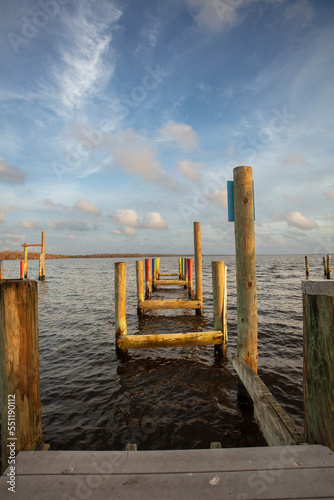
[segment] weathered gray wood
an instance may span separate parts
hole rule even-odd
[[[234,179],[234,217],[236,260],[237,304],[237,330],[238,356],[243,356],[256,373],[258,357],[257,350],[257,302],[256,279],[254,215],[253,183],[252,178],[252,168],[247,166],[241,166],[233,169]]]
[[[108,498],[117,498],[121,500],[150,498],[166,500],[181,498],[186,500],[219,499],[304,499],[333,498],[334,484],[334,455],[326,448],[300,446],[291,447],[197,450],[187,450],[151,452],[59,452],[37,453],[21,460],[22,453],[17,457],[16,498],[26,500],[92,498],[96,500]],[[7,489],[6,475],[0,478],[0,497],[5,500],[13,497]],[[58,456],[57,468],[51,467],[50,456]],[[232,455],[237,468],[234,470],[229,469]],[[211,457],[210,468],[205,457]],[[85,469],[81,466],[86,459]],[[256,462],[261,462],[261,466],[257,467]],[[29,476],[29,470],[34,474]]]
[[[265,470],[269,467],[273,469],[287,469],[334,468],[334,455],[329,448],[321,445],[298,445],[300,446],[259,447],[188,450],[166,450],[138,451],[134,454],[129,454],[123,451],[76,451],[20,452],[17,458],[16,471],[18,475],[28,475],[63,474],[64,470],[74,468],[78,474],[87,474],[97,472],[112,474],[141,474],[147,472],[154,473],[170,473],[209,472],[215,470],[221,470],[225,472],[243,470],[249,471],[260,470]]]
[[[302,291],[304,294],[311,295],[324,295],[333,297],[334,295],[334,281],[322,281],[308,280],[302,282]]]
[[[334,451],[334,292],[333,283],[327,281],[325,287],[314,285],[311,290],[303,283],[303,323],[304,345],[304,404],[305,428],[307,439],[310,443],[320,443],[328,446]],[[322,291],[321,295],[313,294],[317,291]]]
[[[287,445],[304,443],[305,440],[301,430],[293,422],[274,397],[257,374],[253,371],[243,357],[232,357],[232,364],[237,372],[240,379],[247,390],[254,403],[254,415],[258,425],[265,439],[269,446]]]
[[[217,345],[222,343],[222,332],[218,331],[211,332],[199,332],[187,333],[165,334],[139,335],[129,335],[118,338],[118,345],[122,350],[135,349],[161,348],[174,347],[196,346],[205,345]]]
[[[146,300],[142,301],[139,305],[140,308],[145,309],[198,309],[202,307],[202,302],[197,300],[185,300],[177,299],[173,300],[171,299],[169,300]]]

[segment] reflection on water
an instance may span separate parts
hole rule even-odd
[[[236,354],[236,301],[234,257],[229,256],[224,259],[228,267],[228,330],[229,340],[227,357],[219,360],[213,356],[213,346],[131,351],[120,359],[115,352],[114,325],[114,259],[86,259],[50,260],[46,261],[46,282],[39,282],[39,316],[41,391],[45,440],[55,449],[122,450],[128,442],[137,443],[139,449],[209,448],[211,441],[220,441],[224,447],[264,445],[264,441],[253,420],[251,407],[239,403],[237,396],[238,381],[230,361],[232,355]],[[259,327],[259,374],[296,423],[303,425],[302,395],[302,309],[300,283],[304,276],[304,256],[257,256],[257,267]],[[213,330],[211,261],[224,258],[204,257],[203,265],[204,317],[196,316],[194,311],[149,311],[142,319],[136,315],[135,259],[124,259],[127,263],[127,309],[128,333],[174,333]],[[153,298],[187,298],[186,290],[177,288],[170,289],[159,288]],[[18,263],[5,261],[3,278],[17,278],[19,273]],[[179,261],[175,258],[161,258],[161,271],[177,271]],[[318,263],[310,258],[310,267],[319,279],[322,275],[320,258]],[[38,278],[38,263],[33,261],[29,263],[29,278]]]

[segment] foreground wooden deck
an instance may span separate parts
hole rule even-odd
[[[334,455],[329,448],[319,445],[301,445],[299,446],[280,446],[253,448],[160,451],[102,451],[98,452],[76,451],[19,452],[16,462],[16,491],[14,496],[8,489],[6,472],[0,479],[0,499],[11,498],[30,500],[101,499],[135,500],[140,499],[162,500],[185,499],[198,500],[215,499],[223,500],[274,499],[334,499]]]

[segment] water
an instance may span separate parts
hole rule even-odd
[[[136,443],[139,449],[176,449],[209,448],[211,441],[220,441],[223,447],[258,446],[265,443],[253,419],[251,407],[237,400],[238,383],[236,374],[231,364],[231,357],[236,354],[236,306],[235,257],[224,257],[228,274],[228,357],[218,361],[213,354],[213,346],[130,351],[126,357],[118,358],[115,352],[114,323],[114,259],[70,259],[46,261],[46,282],[39,282],[39,318],[42,419],[45,441],[51,445],[51,449],[80,450],[123,450],[127,442]],[[259,327],[259,375],[297,425],[303,425],[302,368],[302,310],[301,281],[305,275],[303,255],[257,256],[258,315]],[[128,333],[169,333],[213,330],[211,260],[223,260],[223,257],[203,257],[204,317],[197,317],[193,311],[151,311],[139,319],[136,312],[135,259],[123,259],[127,264],[127,311]],[[186,298],[186,290],[160,288],[153,298]],[[19,274],[19,262],[4,261],[4,278],[17,278]],[[174,258],[161,258],[160,272],[178,271],[178,260]],[[311,276],[322,279],[321,257],[310,256]],[[29,261],[29,278],[34,279],[38,277],[38,261]]]

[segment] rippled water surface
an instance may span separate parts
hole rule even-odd
[[[123,450],[127,442],[136,443],[139,449],[161,449],[208,448],[211,441],[220,441],[224,447],[256,446],[265,444],[254,422],[251,408],[238,400],[238,381],[230,360],[236,353],[236,306],[235,257],[203,257],[204,317],[197,317],[193,311],[150,311],[142,318],[138,318],[136,308],[135,259],[123,259],[127,264],[127,311],[128,333],[169,333],[213,330],[211,260],[225,260],[228,271],[228,352],[226,358],[219,360],[214,357],[213,346],[130,351],[126,357],[118,358],[115,352],[114,323],[114,259],[70,259],[46,261],[46,282],[39,282],[39,318],[41,393],[45,441],[54,449],[81,450]],[[302,312],[301,281],[304,277],[304,256],[257,256],[258,317],[259,325],[259,374],[278,400],[297,424],[303,425],[302,380]],[[175,288],[166,290],[161,288],[153,298],[186,298],[186,291]],[[4,278],[17,278],[19,274],[19,262],[5,261],[4,266]],[[178,271],[178,260],[174,258],[160,258],[160,272]],[[322,277],[321,258],[314,256],[310,258],[311,271],[317,279]],[[29,261],[29,279],[38,277],[38,261]]]

